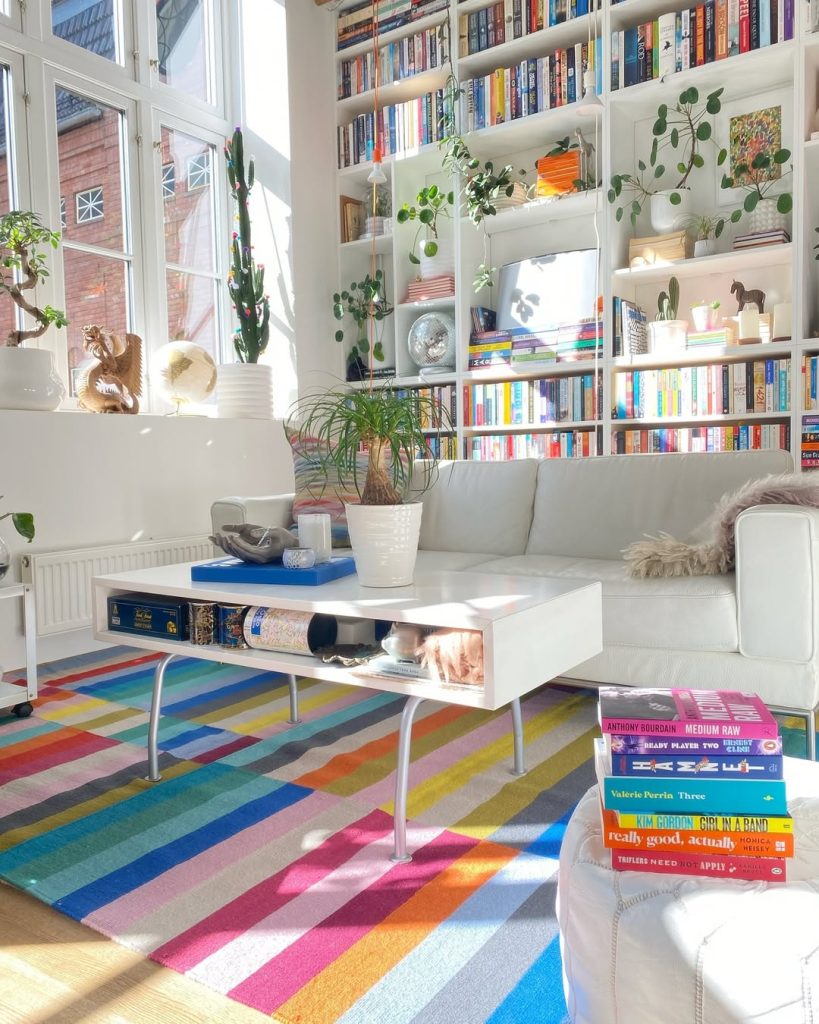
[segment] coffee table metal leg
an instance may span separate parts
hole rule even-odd
[[[159,661],[155,669],[152,700],[149,723],[148,738],[148,754],[149,768],[148,781],[156,782],[161,780],[158,765],[158,732],[161,709],[161,700],[165,671],[168,665],[177,655],[173,654],[168,654]]]
[[[523,729],[521,707],[519,698],[515,698],[511,702],[510,706],[512,715],[513,729],[514,755],[514,765],[512,774],[519,776],[526,774],[526,770],[524,756],[524,744]]]
[[[406,842],[407,802],[412,725],[415,713],[424,698],[417,696],[410,696],[405,703],[400,724],[396,771],[394,814],[394,852],[390,859],[395,862],[411,862],[411,855],[407,853]]]
[[[299,709],[297,680],[295,675],[289,673],[288,678],[290,709],[290,717],[287,722],[290,724],[298,724],[302,721],[299,716]]]

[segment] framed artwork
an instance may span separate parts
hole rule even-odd
[[[365,214],[364,202],[342,194],[340,198],[340,211],[341,243],[355,241],[360,238],[363,230]]]
[[[717,201],[720,206],[735,206],[741,203],[745,193],[741,188],[722,189],[718,186],[722,171],[740,182],[746,180],[735,169],[742,164],[750,164],[757,152],[786,148],[792,151],[792,106],[789,94],[783,90],[752,95],[738,100],[724,103],[716,121],[716,138],[719,146],[727,149],[728,155],[722,168],[718,169]],[[787,165],[771,167],[770,180],[777,179],[768,194],[776,195],[787,189],[790,181]]]

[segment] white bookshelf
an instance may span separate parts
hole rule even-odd
[[[455,294],[451,299],[406,303],[406,287],[418,271],[406,258],[418,225],[397,225],[393,214],[425,185],[455,188],[441,168],[443,152],[436,143],[384,158],[393,211],[392,237],[338,245],[338,280],[327,289],[331,292],[368,272],[373,256],[385,273],[395,313],[385,321],[382,338],[388,362],[395,364],[395,381],[408,387],[453,384],[457,401],[456,435],[460,454],[468,457],[473,436],[601,429],[602,454],[611,454],[613,429],[768,423],[789,424],[792,450],[797,462],[803,401],[802,360],[819,349],[819,279],[812,246],[819,241],[819,190],[812,186],[819,174],[819,140],[810,140],[811,125],[819,98],[819,36],[806,33],[807,5],[797,3],[794,39],[624,89],[610,90],[611,34],[683,7],[679,0],[625,0],[618,4],[603,3],[596,24],[603,41],[603,117],[597,122],[581,118],[573,103],[463,135],[474,156],[529,169],[533,181],[535,159],[578,126],[597,147],[602,189],[503,209],[487,221],[488,262],[493,266],[550,252],[592,247],[601,242],[600,289],[604,303],[604,349],[600,359],[532,365],[519,369],[492,367],[469,370],[467,349],[472,305],[494,306],[489,292],[473,293],[473,276],[484,255],[483,235],[457,210],[443,229],[454,250]],[[671,103],[690,85],[702,95],[722,86],[723,119],[746,104],[781,102],[785,119],[783,144],[791,150],[793,211],[790,244],[740,251],[731,249],[732,234],[748,230],[747,219],[726,228],[715,255],[631,270],[627,265],[628,239],[656,234],[648,221],[648,203],[634,230],[628,222],[617,222],[606,195],[612,172],[634,170],[637,151],[647,155],[651,124],[659,103]],[[680,318],[690,319],[689,306],[700,299],[719,299],[724,316],[737,312],[729,287],[734,279],[767,292],[766,312],[777,302],[792,302],[793,340],[616,357],[612,353],[614,295],[638,301],[652,319],[658,295],[673,274],[681,282]],[[661,369],[784,358],[791,358],[790,411],[654,419],[616,419],[612,411],[616,374],[638,369]],[[602,374],[602,401],[599,420],[465,426],[464,389],[476,384],[594,374]],[[382,45],[449,18],[452,72],[461,81],[588,39],[591,18],[587,15],[464,57],[458,57],[459,16],[490,6],[487,0],[452,1],[449,9],[379,37]],[[409,359],[405,337],[416,317],[431,308],[454,314],[458,338],[457,362],[451,373],[425,376]],[[722,171],[711,160],[692,177],[696,212],[708,214],[731,213],[718,186]],[[378,91],[381,105],[416,97],[446,81],[449,66],[417,74]],[[369,162],[337,172],[337,193],[364,199]],[[372,92],[335,103],[335,124],[346,124],[355,113],[372,110]],[[361,45],[337,52],[338,60],[366,51]],[[335,40],[335,18],[328,16],[328,31]]]

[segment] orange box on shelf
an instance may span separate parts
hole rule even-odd
[[[578,148],[561,153],[541,157],[537,163],[538,174],[536,188],[536,194],[540,197],[546,197],[562,195],[576,190],[575,182],[581,178],[581,152]]]

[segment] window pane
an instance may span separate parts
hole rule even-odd
[[[129,264],[125,261],[82,252],[66,246],[63,251],[65,274],[66,312],[69,323],[67,330],[67,342],[71,380],[71,393],[74,394],[74,371],[88,356],[83,350],[82,327],[94,324],[119,335],[130,329],[130,313],[128,295]]]
[[[166,277],[168,310],[168,340],[189,340],[205,348],[216,363],[220,362],[216,333],[217,314],[216,281],[210,278],[168,270]]]
[[[114,9],[114,0],[52,0],[52,30],[55,35],[78,46],[111,60],[118,60],[118,27],[116,23]]]
[[[123,116],[121,112],[64,89],[56,89],[56,100],[60,180],[59,194],[67,198],[64,239],[120,250],[126,250],[123,193],[122,130]]]
[[[162,156],[166,262],[201,271],[213,271],[216,265],[215,236],[214,188],[211,180],[214,155],[213,146],[178,131],[162,128]]]
[[[12,136],[9,105],[7,101],[10,85],[10,73],[7,67],[0,65],[0,215],[12,209],[13,184],[13,176],[14,168],[9,162],[9,150]],[[2,331],[4,336],[8,331]]]
[[[156,17],[159,69],[160,81],[193,97],[210,102],[211,35],[209,29],[209,0],[156,0]]]

